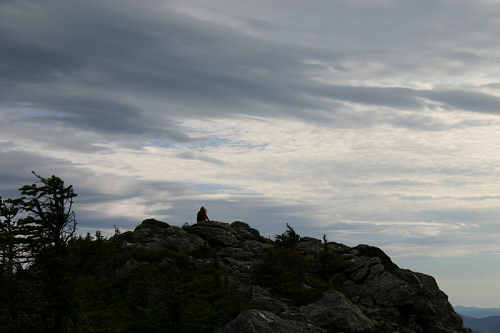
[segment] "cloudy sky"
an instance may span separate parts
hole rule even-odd
[[[198,207],[205,205],[211,218],[222,221],[244,220],[270,238],[284,231],[287,221],[302,235],[321,237],[353,246],[362,243],[380,246],[398,265],[435,276],[453,304],[500,307],[500,225],[500,51],[500,3],[492,0],[321,0],[313,1],[283,0],[249,1],[209,0],[150,1],[114,0],[0,0],[0,194],[4,197],[15,197],[19,186],[33,182],[32,169],[44,176],[55,174],[74,186],[79,195],[76,210],[80,232],[111,231],[115,225],[124,230],[133,229],[143,218],[154,217],[175,225],[193,222]]]

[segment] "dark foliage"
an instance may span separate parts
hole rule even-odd
[[[78,277],[77,290],[81,304],[81,311],[84,321],[80,326],[80,332],[210,332],[236,316],[245,305],[245,299],[236,292],[238,286],[236,282],[229,281],[221,270],[215,264],[206,271],[200,272],[195,269],[192,256],[170,250],[122,249],[120,243],[106,240],[100,244],[93,240],[77,239],[71,246],[72,257],[85,258],[74,262],[78,267]]]
[[[22,198],[0,201],[0,257],[1,261],[0,310],[0,332],[38,333],[153,332],[212,332],[234,318],[242,311],[248,308],[248,294],[241,288],[239,280],[222,268],[215,248],[206,246],[190,252],[178,252],[171,249],[154,249],[124,246],[131,236],[131,232],[121,233],[115,226],[115,235],[107,240],[99,231],[94,235],[75,237],[76,220],[72,208],[74,194],[72,186],[67,186],[59,177],[43,178],[35,173],[38,183],[20,188]],[[300,236],[287,223],[287,231],[276,237],[275,246],[265,253],[260,264],[254,268],[252,280],[297,305],[307,304],[319,298],[323,291],[334,287],[326,277],[341,266],[341,261],[328,251],[326,237],[322,252],[313,257],[303,255],[299,250]],[[186,225],[184,231],[192,228]]]
[[[340,256],[334,252],[329,250],[328,245],[328,241],[325,234],[323,236],[322,248],[318,255],[319,267],[319,274],[323,277],[321,278],[327,279],[332,276],[335,272],[339,272],[344,270],[348,265],[344,258]]]
[[[7,329],[14,330],[16,326],[15,323],[19,320],[18,316],[19,310],[18,284],[16,282],[16,272],[20,272],[26,256],[25,245],[23,234],[23,230],[18,223],[20,210],[19,200],[8,199],[4,200],[0,197],[0,317],[2,317],[10,323]]]
[[[312,258],[304,255],[296,248],[300,240],[300,236],[287,224],[288,231],[276,237],[275,247],[268,250],[265,255],[260,265],[257,266],[254,271],[254,280],[259,284],[268,287],[279,296],[290,300],[297,305],[307,304],[316,300],[320,297],[323,292],[334,287],[328,278],[331,274],[344,268],[345,264],[344,260],[340,257],[328,251],[326,237],[324,237],[324,244],[323,249],[318,256]]]
[[[275,240],[275,242],[276,246],[284,248],[295,248],[298,244],[300,240],[300,237],[291,226],[287,223],[286,224],[287,229],[283,234],[279,235],[276,235]]]
[[[72,185],[66,186],[63,180],[53,175],[49,178],[44,178],[33,172],[39,183],[38,184],[26,185],[19,189],[22,196],[19,200],[19,204],[26,215],[19,223],[29,230],[27,234],[27,239],[29,242],[30,250],[33,255],[39,254],[48,249],[55,248],[59,250],[65,247],[74,234],[76,229],[76,221],[75,214],[72,209],[73,202],[73,198],[77,196],[73,190]]]
[[[323,290],[327,289],[328,285],[322,281],[314,279],[310,273],[311,269],[311,262],[299,253],[296,249],[282,248],[277,247],[267,251],[261,264],[256,267],[254,274],[255,281],[259,284],[271,288],[277,295],[291,300],[297,305],[306,304],[318,298]]]

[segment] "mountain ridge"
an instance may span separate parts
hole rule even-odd
[[[471,328],[473,333],[496,333],[500,332],[500,316],[489,316],[481,318],[476,318],[470,317],[463,315],[461,315],[465,326]]]
[[[456,312],[469,317],[478,318],[482,318],[492,316],[500,316],[500,308],[486,307],[477,307],[471,306],[455,305],[454,308]]]
[[[285,244],[262,237],[258,231],[242,221],[227,223],[215,221],[178,227],[153,219],[146,219],[133,230],[113,237],[112,242],[118,242],[123,249],[167,250],[187,254],[186,268],[182,268],[167,256],[163,260],[174,272],[188,269],[201,273],[217,267],[218,278],[234,288],[231,294],[240,296],[244,305],[231,321],[218,324],[214,331],[221,333],[246,332],[336,332],[463,333],[471,331],[463,327],[462,319],[453,309],[446,296],[438,287],[434,278],[428,275],[399,268],[381,249],[367,245],[351,247],[338,243],[298,236],[295,243]],[[118,275],[124,278],[146,264],[136,260],[126,260]],[[285,238],[291,234],[283,233]]]

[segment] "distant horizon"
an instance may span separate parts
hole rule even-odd
[[[500,311],[500,307],[496,308],[497,307],[485,307],[470,305],[454,305],[452,304],[453,307],[471,308],[474,309],[491,310],[496,310]]]

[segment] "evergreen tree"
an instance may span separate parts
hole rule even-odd
[[[22,231],[18,223],[18,216],[20,212],[19,201],[11,199],[3,200],[0,196],[0,293],[1,297],[0,306],[0,311],[5,319],[8,323],[8,329],[15,329],[18,318],[18,299],[17,295],[18,285],[15,278],[15,273],[21,269],[26,252],[24,250],[24,239]]]
[[[17,217],[20,212],[19,201],[11,199],[2,199],[0,196],[0,272],[3,277],[13,275],[15,269],[18,265],[22,256],[22,244],[23,242],[21,229],[17,222]]]
[[[41,184],[25,185],[19,189],[22,195],[20,203],[27,216],[22,220],[22,224],[30,228],[29,236],[30,248],[33,254],[41,253],[45,249],[52,248],[61,249],[65,247],[74,234],[76,229],[76,220],[75,215],[72,209],[73,202],[73,198],[77,196],[73,190],[72,185],[65,186],[64,181],[54,175],[49,178],[44,178],[33,172],[35,176]]]
[[[71,326],[75,325],[77,321],[75,300],[73,294],[73,282],[70,275],[68,261],[68,245],[76,230],[76,222],[75,215],[72,209],[73,203],[73,198],[77,196],[74,192],[72,185],[66,186],[63,180],[53,175],[49,178],[44,178],[33,172],[39,183],[24,186],[19,189],[22,195],[18,202],[26,215],[18,223],[23,226],[26,236],[27,246],[33,262],[30,268],[32,273],[37,275],[37,279],[41,285],[41,292],[40,317],[44,322],[47,331],[58,333],[68,332]]]

